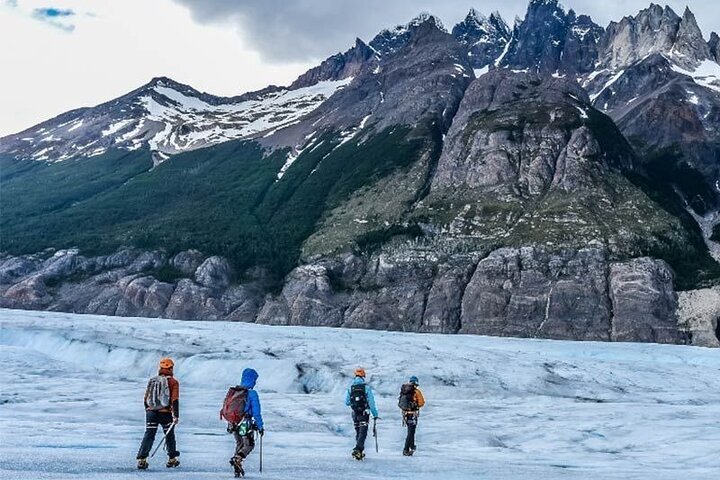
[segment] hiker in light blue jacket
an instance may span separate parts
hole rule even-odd
[[[353,423],[356,433],[356,445],[352,452],[352,456],[357,460],[362,460],[365,456],[364,451],[364,447],[368,432],[369,416],[371,413],[374,419],[378,419],[378,414],[372,389],[365,382],[366,371],[362,368],[355,369],[355,378],[346,393],[345,404],[351,407]]]

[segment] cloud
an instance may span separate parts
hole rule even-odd
[[[44,8],[34,8],[31,15],[34,19],[42,21],[62,30],[69,33],[75,30],[75,25],[66,20],[76,15],[72,9],[62,9],[51,7],[46,7]]]
[[[248,0],[238,1],[216,0],[175,0],[179,3],[189,8],[195,20],[201,23],[234,24],[245,42],[251,45],[267,60],[276,61],[317,59],[350,47],[356,37],[369,39],[382,28],[406,22],[425,9],[441,16],[450,11],[443,3],[456,6],[463,5],[458,12],[466,13],[474,2],[463,0],[449,0],[445,2],[426,0],[365,0],[361,2],[352,2],[344,0]]]
[[[361,2],[340,0],[174,0],[189,9],[195,20],[202,24],[235,25],[244,41],[261,54],[265,60],[276,62],[317,60],[349,47],[356,37],[369,40],[381,29],[408,21],[421,11],[428,11],[440,17],[448,28],[462,19],[472,6],[487,14],[497,9],[511,23],[516,15],[523,17],[529,0],[365,0]],[[618,20],[649,6],[651,0],[627,0],[612,2],[598,2],[594,0],[563,0],[562,4],[579,12],[590,14],[597,23],[604,26],[612,20]],[[720,30],[720,3],[701,0],[666,0],[681,15],[686,3],[695,11],[707,37],[711,30]]]

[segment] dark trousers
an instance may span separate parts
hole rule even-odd
[[[418,414],[415,412],[411,412],[407,413],[404,413],[404,422],[407,428],[407,434],[405,442],[404,451],[413,451],[416,449],[415,440],[415,435],[417,427],[418,418]]]
[[[365,442],[368,434],[369,418],[370,418],[368,413],[364,413],[360,414],[357,413],[353,413],[353,421],[356,434],[356,442],[355,451],[363,452],[365,447]]]
[[[146,429],[137,457],[139,459],[148,457],[153,445],[159,425],[166,434],[166,448],[169,457],[174,458],[180,455],[176,448],[176,442],[174,429],[167,434],[173,422],[173,418],[171,412],[166,412],[146,411]]]
[[[236,444],[234,458],[245,459],[251,452],[254,448],[255,444],[254,434],[252,431],[246,435],[241,435],[235,430],[233,434]]]

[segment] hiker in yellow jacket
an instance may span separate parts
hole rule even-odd
[[[405,444],[403,451],[403,456],[412,456],[416,449],[415,440],[415,436],[419,415],[419,411],[425,404],[425,399],[418,385],[419,383],[418,378],[413,375],[410,378],[408,383],[402,385],[400,392],[398,404],[402,411],[403,419],[403,423],[407,428],[407,434]]]

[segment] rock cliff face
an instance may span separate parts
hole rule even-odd
[[[609,341],[640,341],[683,344],[688,337],[679,329],[676,314],[677,302],[672,287],[672,272],[665,263],[644,258],[625,262],[610,262],[602,249],[585,249],[552,253],[542,248],[499,249],[480,259],[460,254],[440,261],[381,253],[367,257],[348,254],[299,267],[289,275],[280,295],[263,297],[260,285],[227,285],[227,264],[217,256],[206,259],[192,278],[179,278],[167,283],[156,280],[152,275],[157,267],[173,262],[177,256],[168,260],[159,252],[118,251],[114,262],[105,257],[84,257],[75,252],[58,252],[47,260],[7,258],[0,263],[0,273],[7,276],[21,259],[34,265],[21,281],[10,288],[3,284],[2,307],[43,309],[111,315],[245,321],[279,325],[304,325],[434,332]],[[58,286],[59,274],[73,279]]]
[[[600,168],[614,161],[630,167],[632,153],[617,133],[621,148],[626,149],[604,163],[596,161],[596,157],[603,153],[597,139],[585,123],[590,124],[590,103],[586,94],[575,82],[552,78],[544,80],[533,74],[509,74],[498,70],[485,75],[471,85],[463,99],[460,109],[448,134],[433,182],[433,189],[490,188],[509,184],[522,196],[535,196],[545,193],[551,186],[570,191],[579,188],[581,182],[592,177],[577,170],[596,166]]]
[[[94,314],[216,320],[220,319],[252,321],[262,301],[261,291],[264,287],[261,282],[252,282],[242,286],[231,286],[232,269],[225,259],[215,256],[206,258],[198,251],[182,252],[170,258],[161,252],[125,249],[108,256],[85,257],[76,250],[59,251],[54,253],[0,259],[1,290],[0,306],[9,308],[42,309]],[[176,269],[167,281],[160,281],[156,277],[163,277],[162,271],[169,267]]]

